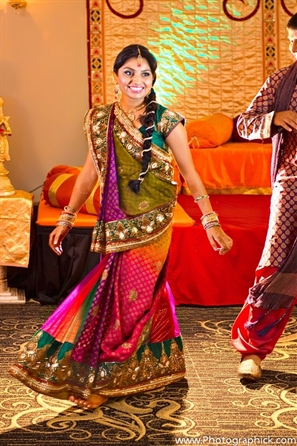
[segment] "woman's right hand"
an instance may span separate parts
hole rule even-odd
[[[62,246],[62,242],[70,230],[71,229],[67,226],[61,226],[59,225],[50,233],[49,238],[49,245],[52,250],[58,255],[61,255],[63,251]]]

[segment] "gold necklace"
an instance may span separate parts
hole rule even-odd
[[[135,118],[135,113],[143,108],[145,104],[144,103],[144,102],[134,109],[133,109],[129,111],[125,110],[122,106],[120,102],[118,102],[120,108],[126,115],[131,122],[135,121],[136,117]]]

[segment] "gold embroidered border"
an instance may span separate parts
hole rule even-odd
[[[113,105],[104,106],[104,105],[95,108],[91,110],[86,114],[85,121],[85,132],[87,136],[88,143],[95,166],[97,172],[100,180],[101,190],[101,197],[103,192],[103,186],[105,179],[106,174],[107,152],[107,135],[110,112]]]
[[[129,249],[140,247],[157,240],[171,227],[176,199],[174,198],[171,202],[166,205],[155,209],[138,217],[111,222],[106,223],[102,222],[97,222],[93,231],[93,235],[91,247],[92,251],[106,254],[108,253],[125,251]]]
[[[160,343],[162,347],[160,358],[156,357],[149,345],[144,346],[139,359],[136,351],[127,361],[121,363],[103,362],[98,371],[83,364],[76,363],[71,366],[71,349],[62,359],[58,360],[57,353],[47,358],[47,352],[51,347],[51,343],[38,350],[37,343],[41,333],[34,342],[30,341],[24,348],[19,357],[18,363],[13,364],[9,370],[10,374],[18,379],[32,389],[38,392],[63,399],[68,398],[69,393],[80,395],[84,398],[88,398],[92,394],[98,394],[108,396],[116,396],[127,395],[145,391],[159,387],[180,379],[185,375],[185,360],[183,351],[178,347],[178,337]],[[166,353],[164,343],[168,345],[170,352]],[[78,386],[75,381],[82,383]]]
[[[158,388],[163,386],[168,385],[173,382],[181,380],[185,375],[186,371],[178,373],[169,375],[162,377],[149,380],[147,383],[141,383],[140,385],[136,385],[132,387],[123,389],[119,388],[110,389],[106,390],[101,390],[99,395],[110,397],[116,397],[125,396],[137,393],[144,392]]]

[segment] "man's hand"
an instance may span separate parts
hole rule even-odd
[[[274,125],[283,127],[286,130],[290,132],[293,130],[297,130],[297,113],[291,110],[285,110],[287,111],[276,112],[274,115],[273,121]]]

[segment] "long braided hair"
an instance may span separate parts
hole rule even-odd
[[[140,190],[140,186],[144,179],[148,171],[151,158],[151,152],[152,136],[156,120],[156,112],[158,105],[156,102],[156,95],[154,89],[152,88],[148,96],[146,96],[144,102],[146,106],[145,109],[144,114],[139,117],[139,121],[145,128],[143,139],[144,141],[143,146],[141,163],[142,169],[138,178],[134,180],[130,180],[128,184],[132,191],[137,194]],[[148,61],[153,77],[153,86],[157,78],[156,77],[157,61],[153,54],[143,45],[132,44],[124,48],[118,55],[114,63],[113,70],[117,75],[119,69],[125,62],[131,58],[136,58],[140,56]]]

